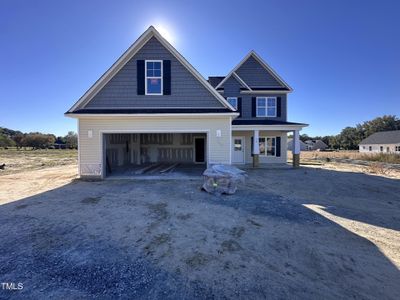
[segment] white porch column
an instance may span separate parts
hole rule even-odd
[[[293,146],[292,150],[293,158],[293,167],[297,168],[298,167],[300,166],[300,145],[299,130],[294,130],[293,133]]]
[[[259,165],[259,152],[260,154],[259,147],[259,130],[254,130],[253,139],[253,167],[258,167]]]
[[[259,152],[259,130],[254,130],[253,147],[253,154],[257,154],[258,156]]]

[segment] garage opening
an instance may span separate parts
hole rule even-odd
[[[206,133],[112,133],[104,135],[104,171],[107,177],[153,176],[176,177],[201,175],[206,166],[207,160],[207,137]]]

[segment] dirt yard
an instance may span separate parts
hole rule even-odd
[[[2,232],[0,239],[0,282],[23,283],[23,289],[12,291],[0,290],[0,298],[108,298],[185,299],[198,298],[341,299],[345,298],[366,299],[397,299],[400,292],[400,180],[392,178],[331,169],[320,164],[296,169],[267,169],[249,170],[249,181],[233,196],[211,196],[200,190],[201,180],[181,181],[119,181],[85,182],[75,179],[76,165],[70,165],[34,170],[0,176],[0,221]]]

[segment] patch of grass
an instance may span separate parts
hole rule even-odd
[[[51,167],[58,166],[77,164],[77,150],[65,149],[53,149],[31,150],[20,149],[20,150],[13,148],[11,149],[0,149],[0,165],[5,164],[4,170],[0,170],[0,175],[14,174],[20,172],[35,170]]]
[[[371,161],[378,162],[396,164],[400,164],[400,154],[390,153],[380,153],[376,154],[362,154],[360,157],[361,160]]]
[[[391,171],[390,169],[386,167],[383,163],[373,163],[367,167],[366,170],[369,173],[383,175],[390,175]]]

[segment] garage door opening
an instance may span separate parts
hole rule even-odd
[[[187,175],[191,176],[200,175],[205,168],[207,163],[207,133],[110,133],[104,135],[104,171],[107,177],[115,177],[148,176],[181,177]]]

